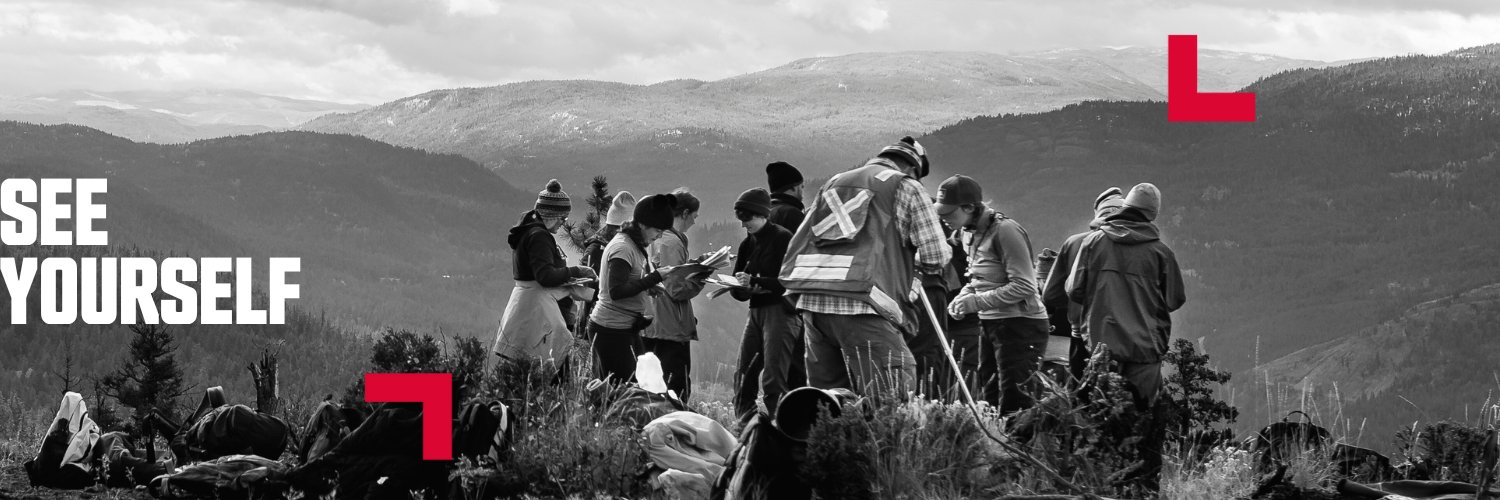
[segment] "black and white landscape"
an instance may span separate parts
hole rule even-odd
[[[313,401],[345,390],[362,369],[373,337],[387,328],[490,341],[513,283],[506,232],[548,179],[560,179],[580,217],[591,177],[607,176],[611,190],[647,194],[688,186],[705,202],[691,237],[696,253],[736,243],[744,236],[729,210],[738,192],[765,183],[763,165],[780,159],[798,165],[813,184],[862,161],[904,134],[926,143],[934,166],[927,188],[958,172],[978,178],[996,208],[1023,223],[1038,251],[1086,228],[1090,200],[1103,188],[1152,181],[1165,193],[1159,224],[1186,273],[1188,303],[1174,315],[1174,335],[1195,341],[1234,377],[1225,393],[1243,412],[1238,428],[1250,431],[1313,399],[1363,427],[1368,446],[1388,450],[1394,429],[1444,419],[1470,421],[1500,396],[1494,357],[1500,348],[1500,79],[1500,46],[1491,39],[1434,48],[1388,41],[1363,53],[1345,36],[1359,11],[1329,6],[1328,25],[1301,24],[1339,50],[1263,53],[1273,43],[1202,34],[1200,89],[1257,93],[1255,123],[1189,124],[1166,122],[1165,32],[1122,36],[1134,46],[1105,46],[1106,20],[1087,15],[1071,33],[1092,43],[1038,42],[1008,51],[942,40],[853,51],[797,28],[810,51],[755,67],[662,75],[683,65],[642,63],[643,78],[614,58],[598,64],[562,47],[558,59],[576,58],[581,80],[558,75],[566,66],[514,60],[518,71],[453,69],[483,58],[462,51],[422,69],[411,54],[390,55],[398,83],[342,100],[335,86],[377,81],[367,67],[340,81],[289,91],[235,72],[247,87],[197,74],[173,85],[89,83],[75,72],[55,89],[33,80],[45,63],[26,64],[27,86],[0,87],[0,171],[7,177],[108,177],[110,249],[0,247],[0,256],[88,255],[301,256],[303,290],[295,327],[187,327],[178,329],[186,377],[252,395],[242,360],[272,341],[284,342],[285,364],[300,365],[286,397]],[[119,327],[0,325],[0,402],[29,418],[54,407],[59,366],[97,377],[119,364],[129,332]],[[698,298],[699,335],[694,370],[700,382],[728,384],[744,320],[743,303]],[[1459,19],[1372,8],[1371,27],[1407,15],[1463,33],[1496,25],[1492,6],[1447,2]],[[302,24],[337,14],[361,19],[343,37],[371,36],[403,23],[362,7],[330,6],[289,17]],[[412,36],[365,41],[370,48],[457,42]],[[0,42],[9,27],[34,18],[0,7]],[[286,74],[303,79],[332,72],[310,55],[309,70]],[[899,12],[876,26],[902,26]],[[697,55],[681,60],[701,65],[713,58]],[[275,59],[262,46],[254,61]]]

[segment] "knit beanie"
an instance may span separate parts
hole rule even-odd
[[[1098,195],[1094,203],[1094,212],[1096,218],[1103,218],[1118,212],[1124,205],[1124,197],[1122,191],[1117,187],[1110,187]]]
[[[879,156],[893,156],[900,157],[914,166],[918,167],[916,177],[920,179],[926,176],[929,172],[928,163],[926,158],[925,149],[911,137],[908,136],[895,143],[882,149]]]
[[[639,200],[633,211],[633,221],[639,225],[664,230],[669,229],[673,227],[676,200],[675,196],[668,194],[657,194],[647,196]]]
[[[552,179],[547,184],[544,190],[539,193],[535,206],[535,211],[542,217],[566,217],[571,211],[570,197],[567,193],[563,192],[559,183],[556,179]]]
[[[930,172],[930,163],[924,146],[910,136],[905,136],[900,141],[911,145],[918,154],[920,161],[920,169],[919,178],[925,178]]]
[[[748,190],[742,193],[734,204],[734,209],[765,217],[769,217],[771,206],[771,200],[769,192],[762,188],[757,187]]]
[[[612,201],[605,218],[605,224],[610,225],[621,226],[630,218],[637,203],[633,195],[627,191],[620,191],[613,196]]]
[[[1135,208],[1141,212],[1148,221],[1154,221],[1158,214],[1161,206],[1161,194],[1157,187],[1150,183],[1140,183],[1131,189],[1124,201],[1124,206]]]
[[[778,161],[767,165],[766,169],[768,186],[772,192],[781,192],[803,182],[804,179],[799,170],[789,163]]]

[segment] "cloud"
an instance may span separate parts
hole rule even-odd
[[[279,0],[115,2],[111,0],[31,1],[0,3],[0,94],[28,94],[68,88],[107,90],[225,87],[298,97],[378,103],[438,88],[491,85],[534,79],[599,79],[643,84],[678,78],[717,79],[776,66],[801,58],[875,51],[934,50],[1009,52],[1110,45],[1163,45],[1167,34],[1196,33],[1203,47],[1325,60],[1436,52],[1500,41],[1500,2],[1438,0],[1415,7],[1392,0],[1265,0],[1252,8],[1227,0],[1200,2],[1145,0],[1031,2],[1019,0],[669,0],[646,2],[554,2],[531,0]]]
[[[890,27],[889,10],[883,3],[875,0],[780,0],[776,6],[794,16],[809,21],[818,26],[848,32],[859,32],[872,33],[884,30]]]

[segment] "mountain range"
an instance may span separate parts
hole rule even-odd
[[[1500,50],[1491,45],[1439,55],[1388,58],[1249,78],[1244,89],[1258,94],[1258,121],[1234,124],[1169,124],[1159,92],[1124,69],[1099,70],[1100,78],[1058,70],[1071,79],[1038,86],[1004,76],[1005,66],[1050,63],[982,54],[959,54],[940,65],[924,54],[866,55],[804,60],[765,72],[713,82],[678,81],[649,86],[579,82],[542,82],[426,93],[352,114],[324,116],[307,128],[361,127],[377,139],[311,132],[277,132],[172,145],[140,144],[82,127],[0,124],[0,166],[30,176],[110,176],[113,242],[167,251],[304,258],[308,302],[369,327],[407,325],[489,337],[509,286],[509,253],[502,236],[547,177],[558,177],[580,202],[592,175],[607,174],[613,186],[642,194],[687,184],[700,192],[707,214],[723,213],[737,192],[764,182],[760,166],[776,157],[799,163],[811,181],[851,165],[900,133],[922,133],[936,169],[925,181],[930,192],[947,174],[966,173],[978,179],[995,207],[1022,222],[1038,252],[1085,228],[1091,199],[1106,186],[1153,182],[1165,193],[1159,225],[1186,272],[1189,302],[1174,318],[1174,335],[1201,340],[1216,361],[1246,384],[1255,367],[1321,363],[1308,352],[1345,352],[1374,358],[1342,362],[1401,370],[1392,383],[1361,389],[1356,404],[1374,408],[1417,389],[1425,373],[1410,364],[1457,366],[1474,357],[1468,341],[1421,342],[1399,367],[1379,349],[1337,347],[1402,319],[1413,305],[1476,291],[1500,281],[1500,161]],[[912,68],[916,62],[998,82],[969,85],[1043,99],[1064,88],[1077,99],[1059,109],[1029,114],[964,107],[958,95],[962,83],[927,80]],[[699,377],[710,378],[732,357],[744,317],[743,306],[722,299],[700,303]],[[707,219],[690,237],[699,248],[738,243],[741,229]],[[889,129],[937,108],[955,115],[927,128]],[[1309,379],[1354,387],[1362,372],[1326,370]],[[739,95],[712,109],[682,104],[714,94]],[[1116,102],[1090,100],[1080,91],[1142,93]],[[1288,374],[1283,384],[1303,384],[1299,370],[1275,368]],[[823,102],[841,91],[855,93],[835,106]],[[839,91],[838,78],[871,86]],[[614,110],[611,119],[583,113],[583,109]],[[905,121],[874,120],[898,112],[910,113]],[[779,122],[758,115],[805,113]],[[1091,68],[1088,56],[1058,56]],[[458,151],[494,141],[494,150]],[[1483,382],[1494,378],[1477,372],[1460,375]]]
[[[715,81],[675,80],[645,86],[593,81],[536,81],[481,88],[435,90],[355,112],[324,115],[299,127],[306,130],[359,135],[399,145],[464,155],[498,171],[520,187],[542,186],[550,177],[562,179],[565,189],[581,190],[595,173],[613,173],[612,181],[620,190],[669,189],[695,177],[722,181],[692,186],[714,199],[733,199],[744,187],[764,183],[763,165],[783,159],[801,167],[809,178],[829,175],[866,158],[903,135],[920,134],[972,116],[1043,112],[1086,100],[1164,100],[1165,49],[1133,48],[1074,50],[1012,55],[946,52],[871,53],[803,59],[779,67]],[[1204,89],[1235,89],[1287,68],[1321,66],[1327,63],[1208,50],[1202,56]],[[712,218],[729,218],[728,208],[714,204],[704,210]]]
[[[290,128],[326,113],[357,111],[365,106],[266,95],[246,91],[218,89],[183,91],[133,91],[111,92],[75,90],[11,98],[0,98],[0,119],[45,124],[67,123],[87,126],[139,142],[180,143],[209,138],[256,133]]]

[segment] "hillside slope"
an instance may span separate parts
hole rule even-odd
[[[1366,420],[1362,426],[1381,431],[1410,426],[1413,421],[1431,421],[1448,418],[1471,422],[1482,406],[1500,401],[1500,372],[1486,354],[1500,352],[1500,336],[1495,335],[1500,321],[1500,283],[1421,303],[1405,311],[1400,317],[1335,340],[1309,347],[1258,366],[1243,376],[1297,394],[1305,392],[1341,402],[1344,416]],[[1388,436],[1376,435],[1378,445]]]
[[[944,52],[872,53],[802,59],[779,67],[715,81],[675,80],[647,86],[593,81],[535,81],[484,88],[437,90],[398,100],[355,113],[326,115],[303,125],[302,129],[366,136],[389,143],[463,155],[501,172],[519,186],[539,186],[551,177],[580,187],[598,171],[632,173],[612,179],[617,187],[634,192],[685,185],[705,189],[710,197],[732,199],[741,189],[764,182],[763,165],[781,159],[799,166],[810,177],[826,176],[874,154],[881,147],[906,134],[918,134],[976,115],[1041,112],[1089,99],[1130,100],[1164,100],[1164,80],[1157,86],[1140,81],[1154,70],[1164,72],[1165,55],[1150,50],[1102,50],[1011,55]],[[1317,63],[1274,58],[1263,60],[1214,58],[1204,64],[1214,84],[1246,85],[1258,77],[1289,67]],[[728,209],[715,205],[704,210],[710,218],[729,219]]]
[[[1215,359],[1235,370],[1371,326],[1416,303],[1491,283],[1500,272],[1500,233],[1493,221],[1500,212],[1500,161],[1500,55],[1444,56],[1390,58],[1333,68],[1296,70],[1265,79],[1247,89],[1258,93],[1258,122],[1246,124],[1183,124],[1166,122],[1164,103],[1087,103],[1044,114],[972,119],[925,137],[937,171],[929,186],[955,171],[976,176],[997,207],[1026,225],[1035,247],[1057,246],[1068,234],[1084,229],[1090,201],[1103,187],[1149,181],[1161,186],[1165,201],[1159,223],[1188,275],[1188,305],[1174,317],[1176,335],[1206,339]]]
[[[510,284],[509,254],[502,235],[535,196],[514,189],[499,177],[464,158],[396,147],[361,138],[302,132],[281,132],[201,141],[182,145],[140,144],[79,126],[41,126],[0,121],[0,163],[24,176],[106,177],[110,180],[108,228],[112,244],[201,256],[302,257],[303,304],[312,309],[325,308],[364,327],[407,326],[465,334],[491,332]]]

